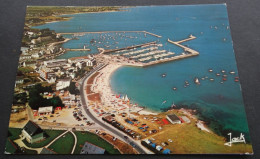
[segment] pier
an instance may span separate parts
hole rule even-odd
[[[90,51],[92,49],[86,49],[88,48],[82,49],[71,49],[67,48],[64,50],[69,51]]]
[[[103,54],[115,52],[117,51],[128,50],[141,47],[143,46],[147,46],[156,44],[156,41],[152,42],[150,42],[142,44],[131,46],[128,47],[115,49],[107,50],[102,51]]]
[[[199,51],[198,53],[197,51],[180,44],[180,43],[188,41],[195,39],[196,39],[196,37],[191,35],[190,36],[190,37],[186,39],[179,41],[175,42],[169,39],[167,40],[168,42],[178,46],[184,49],[185,53],[184,53],[180,55],[175,56],[168,58],[167,58],[160,60],[152,61],[148,63],[143,63],[142,67],[154,65],[156,64],[168,62],[176,60],[178,60],[186,58],[195,56],[199,55]]]
[[[180,43],[181,43],[195,39],[196,39],[196,37],[192,35],[190,35],[189,38],[182,40],[174,42],[179,44]]]
[[[161,38],[162,36],[152,33],[146,31],[142,31],[145,33],[156,37]]]
[[[77,32],[61,33],[57,33],[57,35],[71,35],[78,36],[82,36],[86,34],[95,34],[110,33],[142,33],[151,35],[156,37],[161,38],[162,36],[152,33],[145,31],[101,31],[97,32]]]

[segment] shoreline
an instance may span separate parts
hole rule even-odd
[[[58,22],[71,20],[73,17],[68,17],[71,15],[86,14],[91,13],[89,14],[97,13],[101,13],[116,12],[120,12],[125,10],[120,10],[116,11],[118,10],[115,10],[111,11],[106,11],[90,12],[83,12],[68,14],[62,14],[54,15],[54,17],[60,17],[64,19],[58,20],[54,20],[43,22],[42,24],[32,25],[27,24],[30,28],[39,26],[47,24],[52,23]],[[61,17],[63,16],[69,16],[67,17]]]
[[[112,105],[115,109],[118,109],[118,111],[123,110],[129,110],[129,112],[134,112],[139,114],[140,115],[156,115],[159,113],[151,111],[138,106],[132,105],[129,107],[130,106],[126,103],[123,103],[123,100],[120,98],[116,98],[116,94],[113,91],[110,84],[112,74],[118,69],[125,65],[119,64],[110,64],[106,66],[106,67],[101,70],[100,69],[100,74],[94,79],[92,87],[92,91],[100,94],[102,103],[106,106],[109,107]]]
[[[111,77],[114,72],[118,69],[125,65],[119,64],[110,64],[101,70],[100,69],[100,74],[94,79],[92,87],[91,87],[93,92],[101,94],[100,95],[102,104],[105,105],[102,107],[109,107],[113,104],[114,109],[118,111],[118,112],[122,110],[128,109],[130,109],[129,106],[125,105],[126,104],[121,104],[120,99],[119,97],[119,99],[115,97],[115,93],[112,89],[110,83]],[[208,127],[205,123],[204,121],[199,120],[196,116],[191,113],[192,109],[189,109],[181,108],[179,109],[174,109],[180,111],[184,114],[193,119],[197,121],[196,126],[197,128],[207,132],[209,133],[213,133]],[[153,111],[149,109],[137,106],[130,112],[138,113],[136,114],[141,115],[157,115],[162,113],[164,112],[159,112]],[[165,112],[168,112],[173,109],[169,109]]]
[[[99,71],[100,72],[98,76],[94,78],[93,84],[91,88],[93,92],[98,93],[99,93],[101,98],[101,102],[104,106],[102,107],[112,107],[119,112],[123,110],[130,110],[129,106],[126,104],[121,104],[120,99],[119,97],[119,99],[115,97],[117,95],[113,91],[110,84],[112,74],[118,69],[125,65],[119,64],[110,64],[106,66],[106,67]],[[173,109],[175,110],[179,111],[186,115],[190,118],[197,121],[196,123],[196,127],[201,130],[209,133],[213,133],[208,126],[209,125],[206,125],[204,121],[200,120],[193,114],[192,113],[193,109],[189,109],[181,108],[179,109]],[[131,108],[131,113],[136,113],[139,115],[156,115],[154,116],[164,113],[151,110],[150,109],[137,106],[134,106],[134,108]],[[172,110],[172,109],[167,109],[165,112],[168,112]]]

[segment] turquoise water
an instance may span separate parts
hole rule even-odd
[[[164,45],[162,49],[169,50],[180,54],[183,50],[167,42],[168,37],[174,41],[185,39],[191,34],[197,37],[197,39],[182,43],[199,52],[199,56],[144,68],[130,67],[121,67],[112,75],[111,82],[112,89],[115,93],[126,94],[131,98],[131,101],[152,110],[157,111],[168,108],[174,103],[178,106],[193,107],[199,110],[201,118],[209,122],[209,126],[218,133],[224,135],[230,132],[236,133],[239,132],[245,133],[248,141],[249,135],[245,111],[239,82],[234,82],[234,77],[238,76],[237,70],[230,32],[226,7],[225,5],[221,4],[217,5],[177,6],[164,6],[140,7],[128,8],[124,11],[120,12],[100,13],[83,14],[71,15],[72,19],[68,21],[59,22],[42,25],[34,28],[49,28],[58,32],[108,31],[126,31],[145,30],[162,36],[162,38],[156,38],[152,36],[145,37],[141,34],[131,35],[139,38],[127,41],[119,36],[117,38],[118,44],[112,45],[115,40],[107,38],[99,44],[100,39],[100,34],[88,34],[80,37],[76,40],[72,40],[64,44],[63,47],[68,48],[82,48],[85,44],[92,50],[88,52],[68,52],[58,58],[67,58],[75,56],[81,56],[97,52],[97,47],[104,47],[104,41],[111,46],[109,48],[122,47],[157,40]],[[195,85],[193,81],[195,77],[204,77],[206,76],[216,79],[212,82],[207,79],[201,81],[201,85]],[[220,73],[224,69],[227,73],[227,81],[221,84],[222,77],[216,76],[215,73]],[[91,39],[97,40],[97,44],[94,47],[90,42]],[[188,81],[190,85],[184,89],[184,81]],[[236,71],[235,75],[228,74],[229,71]],[[162,73],[168,74],[165,78],[160,77]],[[213,73],[208,72],[209,68],[213,69]],[[171,90],[174,86],[178,89],[175,91]],[[102,36],[108,36],[113,34],[111,34]]]

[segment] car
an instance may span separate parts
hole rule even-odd
[[[136,145],[132,142],[130,142],[130,145],[134,147],[136,147]]]
[[[128,139],[128,137],[126,136],[123,137],[126,139]]]
[[[172,143],[173,141],[170,139],[167,140]]]
[[[151,138],[149,139],[155,141],[155,139],[153,138]]]
[[[113,137],[113,141],[116,141],[118,139],[115,137]]]
[[[42,120],[42,118],[37,119],[40,120]]]
[[[50,115],[50,117],[55,117],[52,115]]]

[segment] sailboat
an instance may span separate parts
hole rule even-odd
[[[162,102],[162,105],[166,103],[167,101],[166,100]]]
[[[200,85],[200,82],[198,78],[197,77],[194,79],[194,83],[198,85]]]
[[[172,102],[171,108],[175,107],[177,106],[173,103],[175,102]]]

